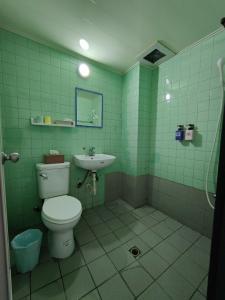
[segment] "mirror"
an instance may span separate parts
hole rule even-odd
[[[96,92],[79,88],[75,88],[76,114],[76,126],[90,127],[101,128],[103,127],[103,94]]]

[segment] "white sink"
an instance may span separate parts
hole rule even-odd
[[[104,168],[112,164],[116,157],[112,155],[100,154],[95,154],[94,156],[84,155],[74,155],[75,163],[78,167],[88,170],[94,171],[99,169]]]

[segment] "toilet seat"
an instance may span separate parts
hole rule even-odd
[[[74,197],[73,197],[66,195],[61,195],[63,196],[59,196],[51,198],[45,199],[42,209],[42,217],[49,221],[50,222],[58,224],[63,224],[72,222],[78,218],[79,218],[82,212],[82,207],[80,201]]]

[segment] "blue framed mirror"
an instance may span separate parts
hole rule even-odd
[[[80,88],[76,87],[75,90],[75,112],[76,126],[86,127],[101,128],[103,127],[103,94],[93,91]]]

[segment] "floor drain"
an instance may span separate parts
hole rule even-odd
[[[135,257],[136,257],[140,255],[141,251],[135,246],[131,248],[130,247],[129,252]]]

